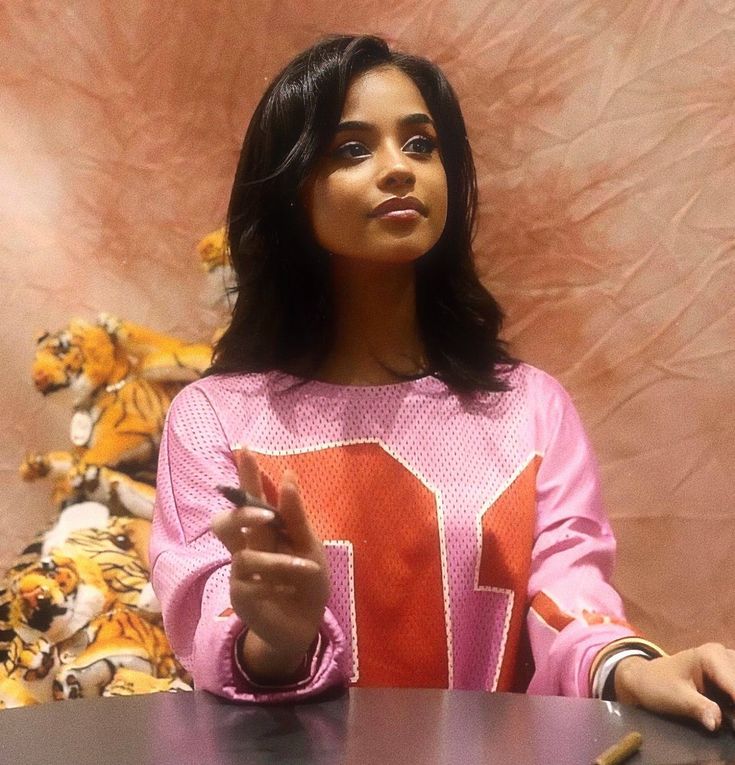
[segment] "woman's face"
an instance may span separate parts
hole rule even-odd
[[[305,202],[315,239],[323,249],[340,256],[377,262],[410,262],[420,257],[433,247],[441,236],[447,218],[447,185],[435,128],[424,99],[411,79],[397,68],[382,66],[356,77],[349,86],[339,125],[325,155],[317,165],[305,188]]]

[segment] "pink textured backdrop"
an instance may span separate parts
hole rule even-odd
[[[102,310],[192,339],[208,339],[218,318],[193,248],[198,239],[221,222],[243,129],[265,83],[290,56],[325,33],[351,31],[378,32],[402,48],[431,57],[445,69],[461,97],[475,153],[481,188],[481,217],[476,249],[483,278],[508,311],[507,336],[517,354],[559,376],[575,397],[599,454],[607,505],[621,545],[616,580],[635,623],[672,649],[711,638],[730,642],[735,624],[735,506],[731,478],[735,454],[735,0],[473,0],[410,0],[399,5],[357,0],[349,4],[281,2],[100,0],[56,3],[26,2],[0,4],[0,225],[2,438],[0,445],[0,563],[5,565],[51,516],[46,485],[22,485],[16,469],[25,451],[65,446],[70,408],[61,395],[43,400],[30,386],[29,373],[37,330],[59,328],[74,314],[91,319]]]

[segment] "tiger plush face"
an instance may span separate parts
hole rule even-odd
[[[64,544],[64,551],[68,553],[74,552],[91,560],[98,566],[108,588],[114,595],[117,603],[134,609],[147,610],[141,606],[141,596],[148,588],[149,573],[147,565],[147,551],[150,535],[150,522],[146,520],[126,517],[112,517],[104,528],[92,528],[76,530],[69,535]]]
[[[32,368],[32,376],[35,387],[45,395],[64,388],[70,388],[74,393],[76,402],[82,401],[100,387],[124,378],[128,371],[129,363],[126,357],[115,345],[108,334],[103,328],[75,318],[67,328],[55,333],[45,333],[37,341],[38,345]]]
[[[12,595],[10,621],[17,634],[28,644],[43,638],[55,644],[69,638],[107,608],[112,602],[113,596],[106,584],[99,567],[94,561],[75,555],[67,555],[61,549],[41,558],[10,583]]]

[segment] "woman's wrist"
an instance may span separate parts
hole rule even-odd
[[[239,656],[242,669],[249,679],[259,685],[275,686],[292,684],[301,680],[308,669],[308,650],[280,649],[276,648],[262,640],[257,634],[248,630],[240,644]]]
[[[617,701],[625,704],[638,704],[638,697],[635,690],[636,685],[635,680],[642,667],[645,667],[652,659],[641,656],[629,656],[620,660],[615,668],[614,679],[614,687],[615,697]]]
[[[628,658],[638,657],[649,660],[668,655],[659,645],[639,636],[627,636],[615,640],[602,647],[595,657],[590,667],[590,691],[591,697],[611,701],[621,700],[617,697],[617,665]]]

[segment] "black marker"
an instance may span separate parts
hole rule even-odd
[[[217,490],[229,501],[234,505],[238,507],[246,506],[255,507],[271,511],[274,515],[274,519],[269,523],[279,528],[283,528],[283,522],[281,517],[277,510],[263,501],[249,494],[241,488],[221,485],[217,485]]]

